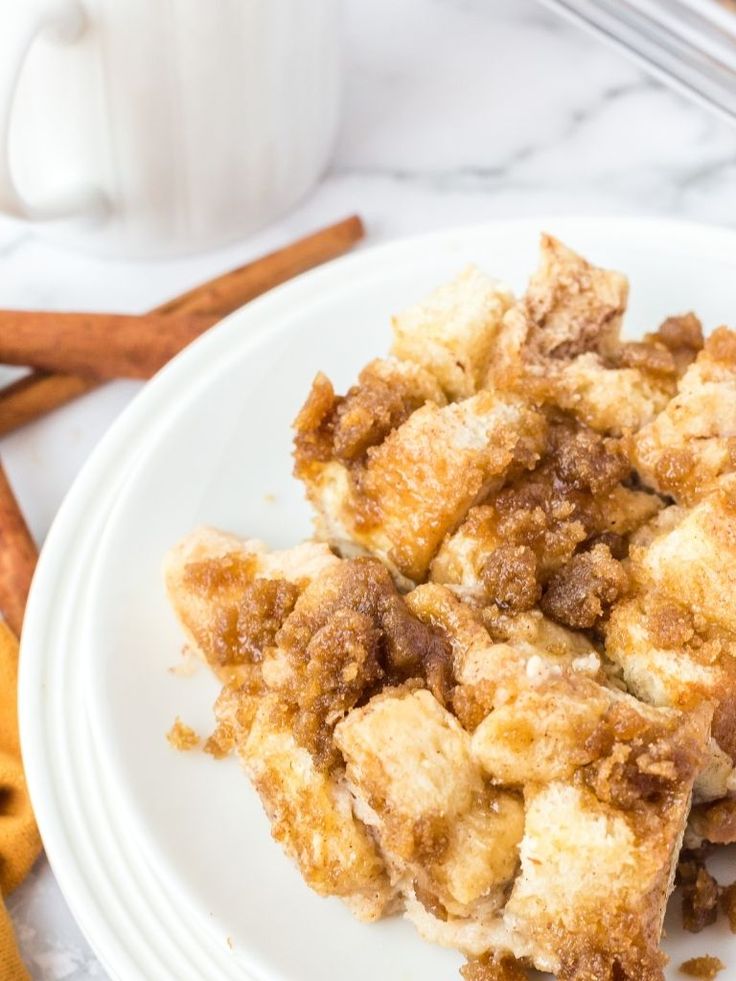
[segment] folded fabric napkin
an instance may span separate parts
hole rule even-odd
[[[22,882],[40,852],[41,843],[29,799],[21,760],[18,730],[17,695],[18,642],[5,622],[0,619],[0,977],[5,981],[26,981],[28,975],[20,959],[11,923],[2,899]]]

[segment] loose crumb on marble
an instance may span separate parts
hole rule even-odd
[[[681,973],[691,977],[712,981],[720,971],[725,970],[725,966],[720,959],[707,955],[690,959],[682,964],[680,968]]]
[[[199,743],[199,737],[196,731],[182,722],[178,716],[166,736],[167,739],[172,746],[179,751],[188,751],[197,747]]]
[[[277,497],[275,493],[271,492],[264,494],[264,502],[271,504],[275,504],[277,500]]]

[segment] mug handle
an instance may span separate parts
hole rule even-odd
[[[58,43],[70,43],[78,39],[86,30],[87,20],[84,8],[75,0],[0,0],[0,18],[4,26],[0,32],[0,210],[14,217],[34,221],[46,221],[99,213],[106,200],[99,190],[91,187],[70,189],[53,200],[37,205],[25,201],[17,188],[11,171],[9,137],[12,112],[21,73],[29,51],[40,33],[49,32],[50,37]],[[18,22],[12,29],[7,25]]]

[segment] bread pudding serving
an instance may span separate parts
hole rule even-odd
[[[295,422],[294,468],[315,511],[314,538],[281,552],[210,528],[197,529],[171,550],[165,563],[166,588],[189,643],[223,682],[208,752],[238,755],[270,818],[274,835],[316,893],[340,897],[361,921],[403,913],[426,940],[462,951],[466,981],[515,981],[534,968],[568,981],[655,981],[663,978],[662,923],[682,845],[736,841],[736,333],[721,326],[706,339],[694,314],[673,316],[639,342],[620,339],[629,286],[623,274],[595,267],[545,234],[538,268],[521,298],[473,267],[394,319],[392,352],[367,364],[344,396],[318,374]]]

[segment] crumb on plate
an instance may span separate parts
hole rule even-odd
[[[196,747],[199,743],[199,737],[196,731],[182,722],[178,716],[173,725],[166,735],[168,742],[178,751],[188,751]]]
[[[697,853],[692,852],[681,855],[677,870],[678,880],[682,887],[682,923],[685,930],[692,933],[699,933],[706,927],[716,922],[718,916],[719,886],[716,880],[705,867],[704,857]]]
[[[680,968],[681,972],[691,977],[712,981],[720,971],[725,970],[725,965],[717,958],[707,955],[690,959],[683,963]]]
[[[729,926],[732,933],[736,933],[736,882],[723,889],[721,896],[721,907],[728,920]]]

